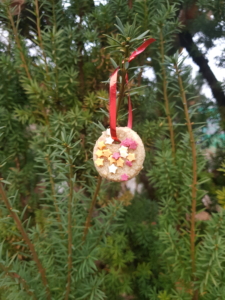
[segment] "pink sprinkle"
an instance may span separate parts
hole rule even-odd
[[[132,162],[127,160],[126,163],[126,165],[129,165],[127,166],[132,167]]]
[[[126,139],[122,141],[120,145],[122,146],[129,147],[130,145],[130,143],[126,140],[128,139]]]
[[[128,175],[124,173],[124,174],[121,175],[121,180],[123,181],[127,181],[129,177],[128,176]]]
[[[128,138],[127,138],[121,142],[121,145],[127,147],[131,147],[129,148],[135,150],[136,149],[138,144],[133,140]]]
[[[138,145],[135,141],[131,141],[133,142],[131,143],[129,148],[135,150],[136,150],[136,149]]]
[[[116,153],[113,153],[112,157],[117,160],[119,157],[120,159],[120,153],[118,152],[114,152]]]
[[[127,138],[121,142],[121,145],[127,147],[131,146],[130,145],[130,139]]]

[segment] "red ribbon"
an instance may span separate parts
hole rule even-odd
[[[117,77],[119,69],[119,66],[112,74],[110,77],[110,87],[109,91],[110,95],[109,104],[110,126],[110,130],[112,138],[116,141],[120,142],[121,141],[117,138],[116,131],[116,103],[117,83]],[[152,38],[147,40],[133,52],[130,56],[128,60],[128,62],[132,61],[132,60],[146,49],[149,45],[155,41],[156,40]],[[132,106],[131,102],[130,95],[128,95],[128,122],[127,127],[132,128],[132,118],[133,120],[132,113]],[[126,84],[128,84],[128,76],[126,73],[125,81],[126,79]]]

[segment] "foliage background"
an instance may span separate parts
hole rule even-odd
[[[98,5],[92,1],[67,1],[68,6],[60,0],[1,1],[1,26],[8,38],[0,40],[0,133],[1,193],[0,220],[1,254],[0,299],[49,299],[142,299],[220,300],[225,298],[224,280],[225,240],[224,207],[225,203],[224,178],[219,167],[224,159],[223,139],[215,154],[209,151],[210,140],[204,136],[205,122],[210,119],[219,121],[220,127],[215,134],[220,134],[224,127],[224,108],[225,104],[224,83],[218,82],[198,44],[203,43],[208,50],[216,40],[224,37],[224,3],[216,1],[198,1],[110,0]],[[142,187],[141,192],[131,193],[127,185],[101,181],[94,168],[92,160],[92,151],[95,141],[108,126],[108,79],[116,64],[121,66],[120,91],[125,73],[129,73],[130,82],[120,96],[122,101],[117,123],[125,127],[127,106],[126,93],[131,93],[134,110],[134,129],[141,136],[146,147],[146,157],[144,169],[137,178],[137,184]],[[144,40],[138,36],[147,31],[146,35],[154,37],[157,41],[126,68],[121,61]],[[200,69],[200,74],[194,80],[179,53],[185,48]],[[216,102],[206,98],[200,91],[205,80],[211,89]],[[142,76],[145,67],[151,68],[155,75],[155,80],[150,81]],[[201,38],[196,44],[192,39],[197,32]],[[137,38],[130,43],[129,37]],[[223,65],[223,55],[219,63]]]

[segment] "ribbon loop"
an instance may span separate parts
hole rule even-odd
[[[118,68],[114,70],[114,71],[110,77],[110,83],[109,92],[110,96],[109,103],[110,126],[110,130],[112,138],[115,141],[121,142],[120,141],[117,137],[116,132],[116,113],[117,83],[117,79],[119,68],[118,66]],[[128,62],[132,61],[132,60],[146,49],[149,45],[155,41],[156,40],[152,38],[147,40],[133,52],[130,56],[128,60]],[[130,96],[128,93],[128,122],[127,127],[132,128],[132,122],[133,118],[132,113],[132,106]],[[129,81],[128,77],[128,74],[126,74],[125,80],[127,85]]]
[[[109,94],[110,92],[109,106],[110,124],[110,128],[111,136],[114,140],[120,142],[116,135],[116,98],[117,88],[116,90],[117,84],[117,77],[119,69],[119,66],[112,74],[110,77],[110,89]]]

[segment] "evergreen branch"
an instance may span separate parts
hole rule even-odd
[[[7,11],[8,17],[10,21],[12,27],[16,42],[17,46],[19,50],[20,56],[23,63],[22,67],[23,66],[26,72],[26,74],[29,80],[33,79],[32,78],[27,64],[26,61],[21,44],[20,39],[18,33],[18,31],[14,23],[12,14],[11,13],[9,8],[7,6]],[[48,117],[45,110],[44,106],[42,103],[40,104],[42,108],[41,110],[43,111],[43,115],[45,119],[47,125],[49,125],[49,122]],[[39,21],[39,28],[40,26],[40,19]],[[39,29],[40,31],[40,28]]]
[[[55,46],[55,35],[57,31],[57,20],[56,15],[55,0],[51,0],[52,8],[52,27],[53,29],[51,37],[51,42],[54,48],[52,52],[53,54],[54,67],[55,79],[55,97],[57,100],[58,102],[59,94],[59,74],[58,69],[59,71],[58,65],[57,54],[57,49]]]
[[[72,183],[73,174],[72,161],[70,157],[70,150],[68,145],[66,145],[66,151],[68,155],[69,169],[69,186],[70,192],[69,191],[68,209],[68,271],[67,280],[65,298],[63,299],[67,300],[70,298],[69,297],[71,286],[72,265],[72,215],[72,211],[73,191],[73,181]]]
[[[122,65],[122,71],[121,69],[122,75],[122,80],[120,88],[118,101],[117,110],[117,116],[119,111],[121,104],[122,100],[124,96],[125,87],[126,81],[126,76],[127,72],[125,68],[126,59],[127,59],[129,55],[129,50],[127,46],[125,49],[124,61]]]
[[[22,48],[18,34],[18,32],[13,20],[12,14],[11,13],[9,7],[7,7],[7,11],[8,17],[10,21],[12,27],[16,42],[17,46],[19,50],[20,56],[23,63],[23,66],[26,72],[26,74],[29,80],[31,80],[31,75],[28,68],[24,54]]]
[[[122,100],[124,96],[125,84],[126,71],[123,67],[121,71],[122,73],[122,80],[120,88],[118,101],[117,110],[117,114],[118,116],[119,109],[121,105]]]
[[[106,233],[107,230],[109,226],[113,220],[115,216],[117,209],[117,207],[114,212],[113,210],[113,212],[108,220],[104,225],[105,226],[103,226],[98,238],[93,246],[92,246],[90,251],[91,251],[96,248],[99,244],[99,243],[102,239]]]
[[[100,188],[102,180],[102,178],[99,174],[98,179],[98,180],[95,192],[92,199],[90,208],[89,209],[88,215],[86,220],[84,232],[83,237],[83,241],[85,241],[87,233],[88,233],[88,230],[90,226],[90,223],[92,215],[96,202],[97,198]]]
[[[51,1],[52,5],[52,14],[53,26],[55,29],[55,31],[57,27],[57,23],[56,20],[57,22],[56,18],[55,3],[55,1],[53,0]]]
[[[38,300],[36,296],[33,291],[31,291],[28,284],[19,274],[15,272],[11,272],[9,267],[4,266],[1,262],[0,264],[0,268],[5,272],[5,274],[15,280],[15,281],[18,280],[20,284],[21,284],[23,288],[29,296],[31,296],[34,300]]]
[[[46,73],[47,74],[49,73],[47,61],[46,56],[43,45],[42,37],[40,27],[40,20],[39,9],[38,0],[35,0],[35,7],[36,15],[37,27],[37,31],[38,35],[39,45],[42,50],[42,53],[44,58]]]
[[[216,261],[218,258],[218,249],[220,248],[219,244],[221,241],[221,236],[219,231],[222,229],[223,231],[222,224],[223,226],[222,220],[223,222],[223,216],[221,219],[221,216],[218,220],[217,225],[214,229],[213,236],[212,240],[211,238],[212,237],[208,234],[205,239],[205,240],[201,246],[205,248],[205,250],[208,245],[207,244],[207,238],[209,238],[210,236],[210,240],[215,246],[211,248],[211,253],[210,258],[206,267],[204,271],[204,278],[205,279],[201,280],[203,285],[202,289],[204,293],[205,292],[207,291],[208,280],[208,275],[212,269],[215,264],[216,266]]]
[[[161,66],[162,70],[163,88],[163,92],[165,103],[166,114],[168,122],[169,129],[170,135],[170,139],[172,148],[172,152],[174,159],[175,157],[175,150],[176,152],[175,145],[174,132],[172,120],[170,112],[169,101],[167,91],[167,77],[164,62],[164,41],[163,37],[162,28],[160,30],[160,43],[161,59],[162,63]]]
[[[51,300],[51,295],[47,279],[45,270],[41,263],[37,254],[35,250],[35,248],[31,241],[22,224],[21,221],[18,216],[13,210],[7,197],[2,184],[0,181],[0,193],[5,204],[15,222],[17,227],[21,234],[24,241],[25,241],[29,248],[32,254],[34,260],[37,266],[39,272],[41,276],[42,281],[46,291],[47,299],[50,300]]]
[[[177,64],[174,64],[175,68],[178,79],[179,86],[182,100],[184,108],[185,117],[187,122],[187,126],[190,138],[190,142],[192,153],[192,195],[191,216],[191,228],[190,232],[191,256],[192,273],[193,275],[196,269],[195,254],[195,223],[196,209],[197,187],[197,155],[195,143],[195,140],[193,132],[192,125],[189,115],[188,109],[188,105],[182,79],[180,75],[180,71],[178,68]],[[193,300],[197,300],[198,298],[197,291],[195,294],[194,292]]]
[[[58,206],[56,202],[55,189],[55,185],[52,175],[52,171],[50,163],[49,156],[46,156],[45,158],[47,163],[47,167],[49,175],[51,187],[52,196],[53,198],[54,204],[57,214],[57,220],[59,224],[59,228],[62,232],[63,231],[61,217],[60,219],[60,214]]]
[[[78,65],[79,69],[79,73],[80,85],[79,83],[80,88],[80,92],[82,99],[85,92],[84,87],[85,89],[85,85],[84,68],[84,64],[82,52],[84,49],[84,44],[81,37],[80,38],[78,42],[78,51],[80,54]],[[79,6],[79,15],[80,19],[78,24],[78,28],[82,33],[82,25],[84,13],[84,10],[82,2],[81,2]]]

